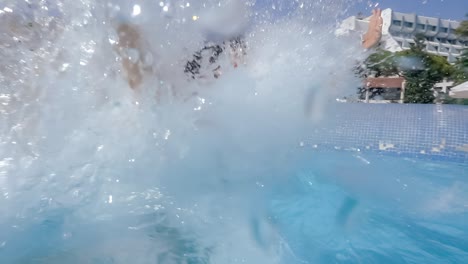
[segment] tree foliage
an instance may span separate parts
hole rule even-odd
[[[455,64],[455,70],[454,77],[453,75],[456,84],[459,84],[468,81],[468,49],[464,49],[461,55]],[[455,30],[455,33],[461,37],[468,38],[468,20],[466,20],[461,22],[459,27]],[[468,13],[467,16],[468,18]]]
[[[412,68],[407,65],[399,65],[406,80],[405,102],[410,103],[433,103],[435,98],[434,95],[433,88],[436,83],[442,81],[445,77],[449,77],[454,73],[454,69],[444,57],[427,53],[420,49],[416,47],[410,50],[401,52],[397,55],[401,58],[411,58],[414,64]]]
[[[360,70],[361,76],[366,77],[373,74],[375,77],[400,75],[406,79],[405,100],[406,103],[434,103],[434,97],[433,88],[436,83],[441,81],[445,78],[451,76],[456,72],[455,67],[448,63],[447,59],[441,56],[430,54],[425,51],[425,39],[423,35],[416,35],[413,43],[410,49],[394,53],[381,50],[369,56],[364,63],[364,67]]]
[[[454,65],[454,72],[452,77],[456,85],[463,83],[468,81],[468,49],[465,48],[462,53],[460,57],[459,57]],[[454,31],[459,37],[466,38],[468,37],[468,20],[466,20],[461,22],[460,26]],[[449,104],[455,104],[468,105],[468,99],[452,98],[448,96],[444,99],[444,103]],[[468,13],[467,16],[468,18]]]
[[[377,52],[372,54],[366,59],[365,63],[365,67],[368,75],[373,75],[376,77],[399,75],[399,71],[395,62],[395,54],[388,51],[380,50]]]
[[[462,54],[458,59],[454,66],[455,71],[453,77],[454,80],[456,84],[460,84],[464,82],[468,81],[468,49],[465,49]]]
[[[465,21],[462,21],[457,29],[455,29],[455,33],[460,36],[463,37],[468,37],[468,20],[463,20]],[[468,13],[467,16],[468,18]]]

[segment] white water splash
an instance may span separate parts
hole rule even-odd
[[[278,263],[287,250],[278,234],[266,222],[263,201],[269,187],[290,172],[294,161],[292,152],[310,127],[304,104],[308,95],[314,120],[326,119],[327,103],[353,87],[350,83],[357,82],[351,71],[359,44],[350,44],[333,36],[332,24],[308,24],[310,20],[305,9],[316,10],[315,0],[278,22],[260,19],[267,13],[257,9],[254,4],[229,1],[220,7],[217,1],[196,2],[174,1],[163,2],[109,1],[105,4],[89,0],[73,1],[39,2],[33,5],[9,1],[13,15],[1,14],[2,27],[1,93],[9,98],[0,108],[4,120],[1,124],[0,222],[5,223],[0,241],[5,241],[5,251],[11,245],[23,245],[28,235],[40,237],[43,231],[34,228],[52,219],[60,219],[50,228],[62,234],[56,244],[66,243],[59,249],[37,248],[20,257],[10,250],[10,260],[45,257],[48,263],[62,263],[69,258],[82,261],[111,258],[116,263],[154,263],[148,260],[158,258],[160,263],[169,263],[170,259],[209,258],[214,263],[228,262]],[[230,69],[227,56],[219,62],[226,67],[221,78],[207,82],[193,81],[183,72],[184,64],[211,34],[224,37],[242,32],[248,45],[246,65]],[[122,73],[119,59],[111,45],[116,41],[114,25],[122,20],[138,25],[146,42],[148,62],[155,70],[146,76],[138,92],[130,89]],[[260,237],[252,238],[250,222],[252,217],[264,225]],[[224,16],[233,2],[242,12]],[[135,248],[135,253],[125,255],[123,248]],[[335,0],[332,6],[343,7],[345,2]],[[271,240],[266,247],[258,242],[265,239]],[[176,97],[165,91],[177,91]],[[12,225],[26,231],[19,233]],[[317,17],[327,15],[317,12]]]

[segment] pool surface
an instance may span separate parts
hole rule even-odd
[[[140,176],[139,181],[129,181],[132,177],[119,176],[122,182],[108,182],[100,192],[93,191],[75,203],[56,196],[52,199],[43,199],[37,206],[16,210],[19,214],[2,220],[0,260],[5,263],[172,263],[462,263],[468,259],[468,188],[466,154],[462,147],[466,141],[466,108],[449,106],[340,104],[334,107],[335,119],[321,121],[319,130],[288,148],[282,142],[262,151],[285,151],[280,155],[272,155],[273,159],[265,159],[248,149],[233,149],[229,143],[221,149],[196,140],[191,141],[191,154],[174,162],[165,161],[163,171],[169,176],[156,180]],[[152,175],[154,167],[145,163],[137,171],[142,175]],[[409,110],[406,115],[388,115],[384,123],[373,117]],[[116,172],[127,171],[135,172],[135,168],[115,167]],[[420,130],[415,132],[414,120],[420,121]],[[412,123],[414,128],[405,130],[404,123]],[[431,127],[431,133],[422,132],[424,127]],[[35,193],[24,192],[26,199]],[[401,129],[393,130],[391,125],[398,125]],[[88,174],[86,166],[79,173]],[[61,204],[54,201],[60,199],[68,204]],[[429,151],[435,146],[441,148],[437,151]],[[388,148],[382,148],[382,140]],[[75,189],[80,193],[87,189]],[[379,131],[374,137],[372,131]]]

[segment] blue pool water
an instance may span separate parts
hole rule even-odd
[[[453,163],[435,163],[389,157],[358,155],[350,155],[335,153],[311,162],[309,169],[300,172],[287,184],[280,187],[270,204],[272,221],[277,225],[295,253],[295,257],[304,263],[462,263],[468,259],[468,225],[466,220],[468,216],[467,173],[467,166]]]
[[[465,164],[432,162],[353,152],[320,153],[311,151],[299,151],[300,161],[286,178],[266,177],[255,182],[235,182],[224,184],[224,190],[211,190],[209,194],[202,192],[190,195],[191,205],[184,208],[170,208],[174,203],[157,199],[162,209],[150,213],[126,211],[130,206],[121,206],[122,212],[102,212],[97,219],[87,218],[74,208],[59,208],[36,214],[36,218],[19,220],[3,225],[2,239],[5,239],[0,254],[1,263],[130,263],[221,263],[270,263],[359,263],[462,263],[468,259],[468,182],[466,178],[468,168]],[[138,203],[159,195],[157,191],[135,194],[133,209],[139,207]],[[210,203],[202,205],[207,198]],[[244,210],[253,210],[246,215]],[[196,188],[207,188],[201,185]]]

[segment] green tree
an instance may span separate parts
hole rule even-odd
[[[464,49],[461,55],[457,60],[454,65],[454,72],[452,78],[456,85],[463,83],[468,81],[468,49]],[[462,38],[468,38],[468,20],[466,20],[461,22],[459,27],[454,31],[458,36]],[[451,98],[451,97],[447,95],[443,102],[447,104],[453,104],[468,105],[468,99],[455,98]],[[468,13],[467,16],[468,18]]]
[[[378,50],[378,51],[368,56],[364,62],[357,65],[355,72],[361,79],[365,79],[370,76],[381,77],[397,75],[399,72],[394,61],[395,54],[389,51],[382,50]],[[358,87],[357,93],[360,99],[364,99],[367,91],[366,85]],[[380,95],[381,92],[384,92],[380,89],[370,89],[371,97],[374,95]]]
[[[419,34],[415,36],[414,41],[409,50],[406,50],[394,53],[387,51],[380,50],[370,55],[360,67],[357,67],[357,74],[362,78],[366,78],[372,74],[376,77],[397,75],[402,76],[406,79],[405,100],[406,103],[433,103],[435,99],[433,89],[434,85],[447,77],[453,76],[456,70],[447,60],[445,57],[431,54],[425,51],[425,36]],[[357,92],[362,96],[366,91],[365,87],[360,87]],[[464,62],[468,63],[468,59]]]
[[[454,66],[455,70],[454,76],[453,77],[455,81],[456,84],[460,84],[464,82],[468,81],[468,49],[465,49],[462,54],[457,60],[457,61]]]
[[[454,66],[455,68],[454,79],[456,84],[459,84],[468,81],[468,49],[464,49],[461,56],[458,59]],[[459,27],[455,30],[455,32],[459,37],[466,38],[468,37],[468,20],[466,20],[461,22]],[[468,13],[467,16],[468,18]]]
[[[461,37],[468,37],[468,20],[463,20],[465,21],[462,21],[457,29],[455,29],[455,33]],[[467,16],[468,18],[468,13]]]
[[[421,103],[425,104],[434,102],[435,97],[434,96],[433,88],[436,83],[441,81],[443,78],[451,76],[454,72],[453,66],[449,64],[446,58],[436,55],[430,54],[425,51],[425,40],[423,35],[416,35],[414,40],[415,42],[409,50],[397,52],[395,60],[400,71],[406,80],[405,99],[405,103]]]
[[[458,59],[454,66],[455,72],[454,70],[453,78],[456,86],[457,85],[468,81],[468,49],[465,49],[461,56]],[[453,104],[468,105],[468,99],[454,98],[447,96],[444,101],[444,103],[449,104]]]
[[[394,60],[395,54],[389,51],[380,50],[377,52],[372,54],[366,59],[365,63],[365,67],[367,71],[367,75],[374,75],[375,77],[399,75],[399,71],[396,65]]]

